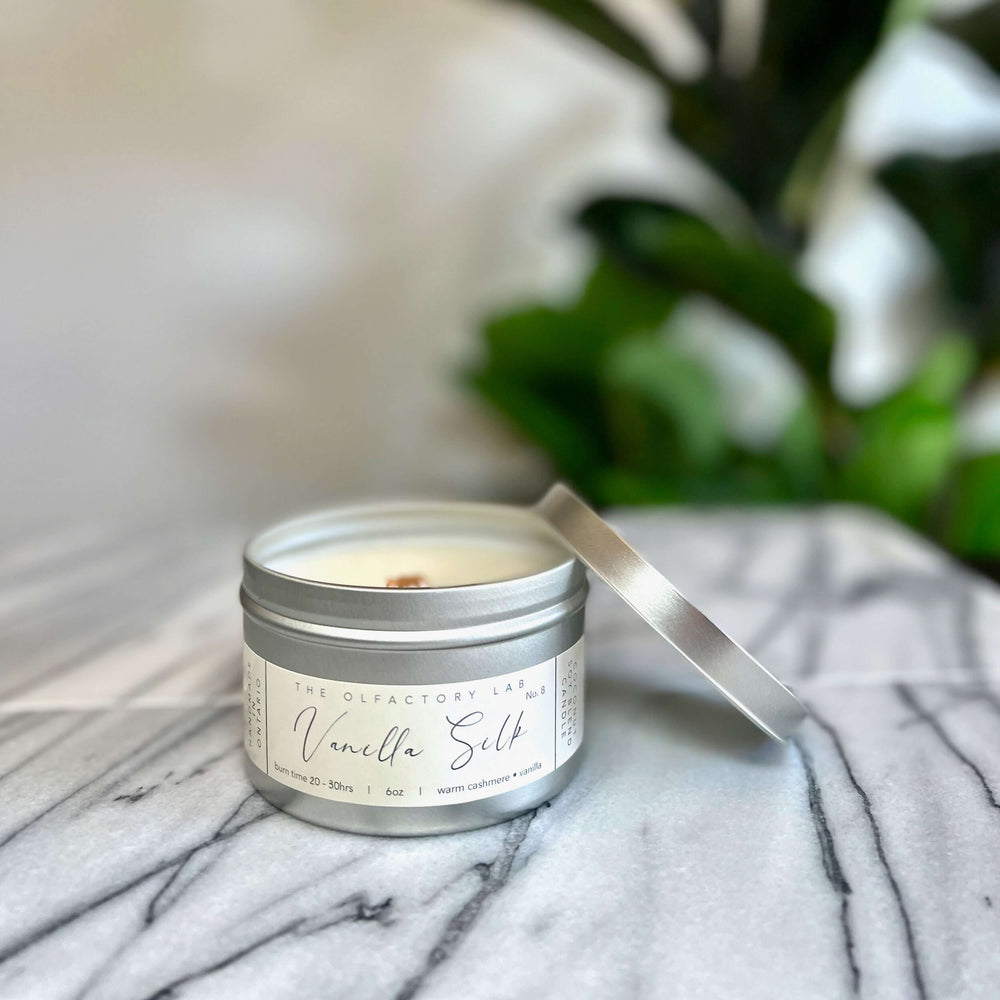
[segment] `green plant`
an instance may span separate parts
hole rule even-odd
[[[952,329],[933,343],[905,385],[874,405],[856,408],[840,400],[831,385],[830,364],[838,319],[830,306],[801,283],[795,270],[838,139],[849,89],[891,27],[912,12],[887,0],[846,0],[838,4],[770,0],[756,62],[737,78],[717,58],[696,81],[671,80],[643,41],[592,0],[522,0],[584,34],[649,74],[667,93],[673,133],[726,183],[747,209],[725,232],[680,205],[625,195],[600,197],[581,207],[576,220],[598,245],[597,263],[579,298],[567,307],[539,305],[490,319],[484,324],[485,357],[469,378],[478,391],[549,455],[559,471],[596,503],[723,502],[851,500],[876,505],[932,535],[966,557],[1000,556],[1000,454],[966,456],[959,445],[958,422],[961,402],[1000,356],[1000,238],[1000,153],[946,160],[909,156],[886,165],[878,180],[920,225],[940,254]],[[732,437],[721,416],[720,387],[704,362],[666,332],[692,295],[708,299],[772,337],[801,370],[805,388],[802,402],[770,449],[750,450]],[[1000,6],[994,5],[937,26],[971,45],[996,71],[1000,54]],[[718,2],[689,2],[687,11],[715,53],[720,41]]]

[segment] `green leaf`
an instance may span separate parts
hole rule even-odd
[[[921,398],[940,404],[953,404],[957,402],[975,372],[976,362],[975,352],[967,337],[957,334],[941,337],[929,348],[919,368],[910,384],[910,391]]]
[[[499,373],[487,370],[470,375],[470,382],[524,434],[547,452],[559,471],[576,482],[585,484],[593,470],[605,464],[606,458],[599,436],[560,406],[558,400],[544,392],[516,382]]]
[[[832,103],[830,107],[808,136],[791,165],[781,191],[779,208],[783,217],[796,229],[804,229],[810,221],[825,184],[846,116],[848,102],[845,95]]]
[[[950,291],[965,308],[968,321],[977,339],[989,354],[995,352],[1000,344],[1000,185],[1000,151],[957,159],[906,156],[891,163],[880,172],[881,181],[924,230],[939,254]]]
[[[608,340],[604,330],[587,326],[574,316],[548,307],[536,307],[496,318],[486,323],[484,332],[489,352],[489,367],[495,373],[505,372],[519,382],[552,372],[591,378],[596,358]]]
[[[771,456],[745,452],[737,452],[731,467],[727,468],[725,476],[713,477],[710,489],[706,489],[701,498],[704,502],[720,504],[761,504],[786,502],[794,497],[789,489],[786,477]]]
[[[814,396],[809,396],[795,409],[774,449],[774,460],[788,483],[790,495],[802,499],[817,499],[823,496],[829,485],[829,471],[825,454],[820,401]]]
[[[662,337],[638,336],[620,342],[609,353],[602,373],[604,385],[617,403],[619,421],[612,423],[612,439],[617,456],[646,471],[705,470],[717,465],[725,454],[728,445],[719,392],[714,380],[700,362],[677,349]]]
[[[994,453],[972,457],[964,461],[957,471],[945,534],[946,541],[954,550],[967,557],[1000,557],[1000,454]]]
[[[594,476],[592,496],[594,502],[601,506],[666,504],[681,502],[686,499],[683,489],[678,487],[673,478],[669,477],[638,473],[632,470],[614,467],[601,470]]]
[[[571,312],[593,328],[604,331],[609,342],[623,335],[656,329],[662,325],[671,313],[679,297],[672,287],[661,282],[649,280],[607,255],[601,255],[578,302]]]
[[[605,353],[622,338],[661,325],[676,303],[676,292],[631,273],[610,259],[601,258],[577,302],[564,310],[540,306],[494,318],[483,326],[488,354],[479,369],[469,375],[469,382],[530,439],[546,449],[561,472],[583,489],[595,471],[607,463],[611,451],[599,384]]]
[[[615,467],[599,471],[592,481],[591,496],[597,504],[650,504],[679,503],[717,505],[772,503],[786,501],[790,498],[785,484],[775,466],[764,457],[734,453],[734,461],[724,475],[653,474]]]
[[[956,452],[957,434],[955,417],[949,408],[908,396],[883,405],[860,420],[861,444],[843,472],[846,499],[876,505],[910,523],[919,524],[927,517],[931,501],[944,484]]]
[[[1000,4],[992,2],[976,8],[958,17],[939,21],[935,26],[968,46],[996,72],[1000,73]]]
[[[613,257],[637,272],[674,288],[677,292],[705,294],[776,337],[795,358],[818,389],[825,393],[835,332],[835,317],[832,309],[800,284],[786,264],[754,245],[730,243],[703,221],[671,206],[636,199],[606,198],[594,202],[581,213],[581,222]]]
[[[541,375],[574,376],[593,382],[603,352],[617,340],[639,330],[650,330],[662,324],[676,303],[677,295],[672,289],[646,280],[629,272],[610,259],[601,258],[578,301],[567,309],[535,307],[494,318],[484,326],[491,370],[509,372],[520,381]]]
[[[973,367],[969,346],[959,335],[942,339],[929,350],[916,374],[906,386],[888,398],[856,416],[856,440],[854,450],[842,467],[842,483],[847,499],[874,504],[913,524],[926,524],[933,511],[935,501],[942,493],[957,460],[958,442],[957,399],[968,381]]]

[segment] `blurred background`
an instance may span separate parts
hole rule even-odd
[[[864,0],[817,3],[757,0],[447,0],[129,4],[104,0],[13,0],[0,13],[0,398],[6,535],[92,518],[224,518],[244,524],[344,498],[402,493],[530,500],[558,473],[596,502],[709,504],[859,502],[884,508],[970,561],[996,568],[1000,536],[1000,4]]]

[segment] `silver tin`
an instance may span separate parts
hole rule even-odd
[[[267,722],[260,697],[278,669],[284,678],[300,674],[317,682],[331,681],[344,698],[352,691],[344,685],[377,685],[382,692],[419,684],[431,692],[438,686],[484,682],[554,663],[570,649],[581,649],[587,586],[585,567],[571,554],[542,572],[503,581],[442,588],[394,589],[320,583],[280,573],[272,565],[279,557],[341,540],[354,542],[438,534],[479,535],[552,545],[551,535],[533,513],[518,507],[465,503],[396,503],[339,508],[280,524],[256,536],[245,549],[242,599],[246,656],[248,775],[261,794],[280,809],[315,824],[366,834],[417,835],[461,831],[501,822],[534,808],[562,790],[578,770],[581,754],[575,745],[566,760],[555,754],[538,779],[494,793],[490,788],[471,801],[410,805],[347,801],[317,795],[287,778],[276,780],[275,763],[266,757],[269,734],[263,733],[263,762],[260,735]],[[434,759],[420,761],[425,773],[434,774]],[[579,713],[582,733],[582,666],[580,662]],[[265,667],[252,675],[250,660]]]

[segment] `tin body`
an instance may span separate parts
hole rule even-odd
[[[313,823],[368,834],[414,835],[460,831],[497,823],[534,808],[563,789],[578,769],[583,732],[583,631],[587,581],[583,566],[569,551],[557,551],[543,570],[511,579],[436,588],[395,589],[319,582],[287,572],[287,556],[325,546],[392,545],[392,539],[487,539],[492,544],[553,546],[544,528],[527,510],[497,505],[454,503],[362,505],[325,512],[282,524],[254,538],[245,551],[243,580],[245,731],[249,778],[262,795],[281,809]]]

